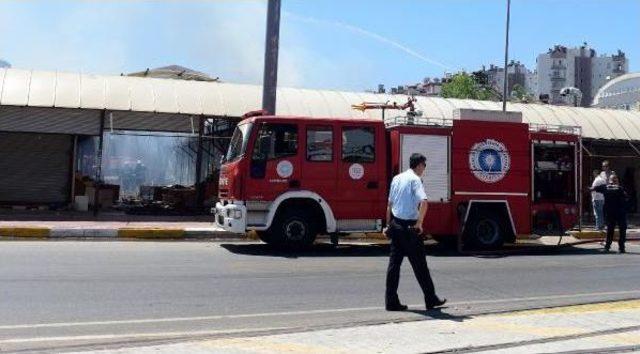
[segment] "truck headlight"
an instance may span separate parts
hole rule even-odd
[[[242,211],[240,210],[233,210],[233,217],[234,219],[238,219],[242,218]]]

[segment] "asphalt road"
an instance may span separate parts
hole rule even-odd
[[[0,351],[39,350],[46,349],[55,351],[135,345],[194,338],[287,332],[311,329],[434,318],[453,318],[481,313],[619,299],[640,298],[640,244],[629,244],[627,254],[604,254],[594,245],[506,256],[460,256],[453,251],[430,247],[428,260],[439,295],[449,299],[449,306],[441,311],[425,312],[420,292],[408,262],[404,264],[399,297],[415,311],[403,313],[388,313],[383,310],[384,283],[388,250],[385,246],[365,245],[347,245],[334,250],[325,245],[297,255],[271,251],[266,245],[249,243],[171,242],[8,241],[0,243]]]

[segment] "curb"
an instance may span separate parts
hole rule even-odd
[[[23,238],[52,239],[71,239],[84,238],[107,239],[154,239],[161,240],[165,239],[206,238],[219,238],[234,239],[247,238],[246,236],[227,233],[222,231],[208,228],[185,228],[175,229],[144,227],[128,227],[115,229],[97,228],[58,228],[36,227],[0,227],[0,238]]]
[[[17,237],[40,238],[48,238],[50,235],[50,229],[42,227],[0,227],[0,237]]]
[[[570,231],[569,234],[575,238],[581,240],[589,240],[593,239],[600,240],[604,239],[606,236],[606,231],[588,230],[581,231]],[[617,229],[614,233],[614,240],[617,240],[619,236],[619,232]],[[626,233],[629,235],[629,232]]]

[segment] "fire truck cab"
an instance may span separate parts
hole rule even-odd
[[[227,231],[241,233],[254,229],[263,241],[275,245],[302,246],[312,244],[317,235],[381,231],[385,217],[389,184],[393,176],[407,169],[410,154],[418,151],[427,157],[427,169],[422,178],[430,202],[423,229],[438,240],[459,236],[465,242],[484,248],[498,247],[523,235],[561,233],[573,226],[578,218],[578,194],[580,130],[574,127],[538,126],[522,123],[521,113],[468,110],[455,111],[453,120],[429,119],[413,115],[382,120],[324,119],[297,117],[260,116],[242,120],[234,133],[220,173],[219,202],[214,209],[216,224]]]

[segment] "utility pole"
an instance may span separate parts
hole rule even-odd
[[[263,86],[262,109],[269,114],[275,114],[278,65],[279,35],[281,0],[269,0],[268,4],[265,47],[264,68]]]
[[[507,0],[507,6],[506,29],[505,50],[504,57],[505,55],[504,64],[504,72],[503,95],[503,106],[502,108],[503,112],[506,112],[506,107],[508,92],[508,60],[509,38],[510,16],[510,6],[511,0]]]

